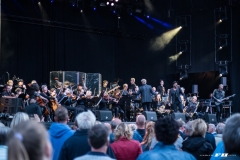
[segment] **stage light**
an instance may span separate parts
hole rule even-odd
[[[115,0],[115,2],[118,2],[118,0]]]
[[[80,9],[80,13],[83,13],[83,11],[84,10]]]
[[[96,1],[94,0],[91,2],[91,6],[95,12],[96,8],[97,9]]]
[[[169,43],[180,30],[182,28],[178,27],[176,28],[171,30],[164,33],[160,36],[156,38],[153,40],[152,41],[150,45],[152,46],[150,46],[152,50],[163,50],[168,43],[169,45]]]
[[[52,3],[55,1],[53,0],[49,1]]]
[[[111,6],[114,6],[114,3],[111,3]]]
[[[76,5],[73,3],[72,6],[73,7]]]
[[[219,21],[221,24],[222,20],[222,19],[220,19]]]
[[[177,60],[178,58],[182,53],[180,52],[174,55],[169,57],[169,63],[171,63]]]
[[[109,5],[109,2],[106,2],[107,5]]]
[[[41,2],[38,2],[38,5],[41,5]]]
[[[118,16],[118,20],[119,19],[122,17]]]

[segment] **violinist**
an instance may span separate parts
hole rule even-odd
[[[7,85],[9,85],[11,90],[12,93],[13,85],[13,80],[8,80]]]
[[[123,91],[122,89],[121,93],[122,96],[126,96],[130,95],[128,91],[128,84],[123,84]]]
[[[116,89],[113,95],[113,99],[114,98],[112,102],[112,107],[114,108],[112,108],[114,112],[115,116],[115,118],[121,118],[119,117],[123,118],[124,114],[124,112],[121,108],[118,102],[119,102],[119,100],[121,97],[121,93],[120,89]]]
[[[26,85],[24,85],[24,83],[23,79],[19,79],[18,82],[18,84],[14,87],[16,88],[20,88],[21,89],[23,93],[25,93],[27,88],[26,89]],[[15,91],[15,93],[16,93],[16,92]]]
[[[77,106],[76,104],[77,108],[84,110],[85,110],[85,99],[86,101],[84,93],[84,89],[79,90],[79,88],[77,92],[75,92],[77,97]]]
[[[108,110],[107,107],[108,109],[107,104],[109,104],[110,98],[110,97],[106,91],[103,93],[103,96],[101,102],[99,104],[99,110]]]
[[[78,96],[79,96],[82,91],[83,87],[83,85],[82,84],[78,84],[76,89],[75,89],[73,93]]]
[[[54,88],[53,87],[50,91],[50,93],[49,104],[53,112],[57,111],[56,110],[60,105],[58,102],[57,98],[56,89]]]
[[[103,81],[102,92],[108,91],[110,89],[106,86],[108,86],[108,81],[106,80]]]
[[[158,110],[159,110],[161,106],[164,106],[164,104],[161,99],[161,95],[159,94],[157,94],[153,100],[152,104],[153,106],[153,110],[157,111]]]
[[[16,88],[15,91],[16,94],[15,95],[16,98],[18,98],[20,94],[21,96],[22,92],[22,89],[20,88]]]
[[[4,91],[2,93],[2,97],[8,98],[12,98],[15,97],[14,93],[11,92],[11,87],[8,83],[5,87]]]
[[[41,87],[42,91],[40,94],[41,96],[49,100],[50,98],[50,92],[47,87],[46,85],[42,85]]]

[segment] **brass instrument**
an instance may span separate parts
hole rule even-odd
[[[105,92],[109,93],[112,92],[118,88],[120,88],[119,84],[118,86],[117,86],[112,89],[108,91]]]
[[[183,110],[183,113],[186,114],[186,111],[188,107],[187,105]]]
[[[192,118],[194,114],[195,113],[196,113],[199,103],[198,101],[196,107],[196,108],[194,112],[192,113],[185,113],[187,114]]]

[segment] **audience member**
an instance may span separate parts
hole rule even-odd
[[[220,141],[217,146],[210,159],[211,160],[221,160],[222,159],[221,155],[224,154],[225,154],[224,144],[223,141]]]
[[[56,111],[55,110],[55,114],[54,118],[55,122],[52,123],[48,132],[50,137],[50,140],[52,144],[53,150],[53,160],[58,160],[59,155],[62,147],[64,143],[67,139],[73,135],[74,131],[67,125],[68,119],[68,112],[66,108],[64,107],[58,107]]]
[[[107,128],[109,132],[110,135],[112,132],[111,125],[108,123],[104,123],[104,124]]]
[[[88,134],[88,140],[89,144],[91,147],[91,151],[86,154],[85,155],[74,159],[75,160],[109,160],[113,160],[113,159],[109,157],[106,153],[109,143],[109,130],[106,126],[101,124],[98,124],[89,129]]]
[[[135,140],[139,141],[141,143],[143,139],[139,133],[137,131],[137,125],[135,124],[128,124],[128,125],[133,132],[133,136],[132,139]]]
[[[155,130],[156,138],[158,142],[153,149],[153,150],[145,152],[139,156],[137,160],[185,160],[195,160],[195,159],[191,154],[177,150],[178,149],[174,146],[174,142],[177,140],[179,133],[179,126],[177,122],[173,118],[169,117],[165,117],[157,120],[155,124]]]
[[[187,137],[186,136],[184,132],[185,130],[185,123],[182,119],[178,119],[180,120],[177,120],[179,127],[179,133],[183,140]]]
[[[89,129],[93,127],[95,124],[96,118],[94,114],[89,110],[87,112],[83,112],[78,115],[77,114],[76,121],[78,129],[70,138],[65,141],[63,145],[59,156],[59,160],[72,160],[77,157],[81,156],[85,154],[91,150],[91,148],[88,142],[88,137],[87,133]],[[115,158],[115,157],[112,150],[108,146],[108,148],[107,152],[110,157]]]
[[[132,131],[136,131],[137,129],[137,125],[132,123],[130,124],[128,124]]]
[[[122,122],[119,118],[115,118],[110,122],[112,133],[110,135],[110,143],[113,143],[114,141],[114,131],[117,126],[118,125]]]
[[[216,145],[216,147],[221,140],[222,142],[222,137],[223,131],[225,127],[225,124],[223,123],[218,123],[217,127],[216,128],[217,135],[215,137]]]
[[[145,133],[146,119],[144,115],[138,115],[136,119],[137,131],[141,136],[143,139],[145,135]]]
[[[217,135],[216,130],[216,126],[213,124],[208,124],[208,132],[214,135],[215,137]]]
[[[5,126],[4,124],[0,122],[0,128],[2,127],[6,127]]]
[[[19,124],[15,126],[14,127],[10,133],[8,139],[7,146],[8,144],[8,159],[11,160],[51,160],[52,156],[52,149],[47,132],[45,128],[42,124],[38,123],[35,121],[27,121]]]
[[[142,144],[141,142],[142,148],[143,151],[148,151],[150,148],[151,143],[154,137],[155,137],[155,132],[154,130],[155,124],[156,123],[151,121],[147,123],[146,129],[146,133],[144,137]]]
[[[138,141],[134,140],[132,140],[133,133],[129,126],[127,124],[123,123],[122,123],[118,125],[114,131],[115,142],[112,143],[111,146],[114,152],[117,159],[118,160],[136,160],[137,157],[142,153],[142,149],[140,144]]]
[[[10,132],[10,128],[8,127],[0,127],[0,145],[6,145],[7,137],[8,133]]]
[[[191,129],[190,136],[186,138],[184,142],[183,143],[182,149],[190,153],[196,157],[196,159],[201,160],[211,159],[210,158],[203,155],[210,155],[212,154],[214,150],[212,146],[209,142],[207,142],[205,138],[204,139],[207,129],[207,125],[204,120],[200,119],[195,119],[197,120],[193,120],[190,126]]]
[[[22,122],[27,121],[29,120],[29,116],[25,113],[23,112],[19,112],[15,114],[10,125],[10,128],[13,128],[17,125]]]
[[[210,143],[211,143],[212,146],[215,151],[216,146],[216,143],[214,135],[208,132],[209,128],[209,125],[207,125],[207,131],[205,137],[206,140]]]
[[[0,127],[0,160],[7,160],[8,158],[7,154],[8,152],[8,148],[6,144],[7,140],[7,137],[10,131],[10,128],[8,127]]]
[[[37,114],[41,120],[42,118],[42,110],[40,106],[37,104],[35,99],[31,99],[29,102],[29,103],[30,104],[25,107],[25,111],[28,115],[32,115]]]
[[[188,121],[185,125],[185,133],[186,137],[185,138],[189,136],[190,136],[191,132],[192,132],[192,128],[191,125],[192,121]]]
[[[232,115],[230,118],[227,119],[224,131],[223,132],[223,140],[225,148],[226,153],[232,156],[223,157],[223,159],[239,160],[240,158],[240,113]]]

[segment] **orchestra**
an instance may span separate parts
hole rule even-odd
[[[54,111],[60,106],[66,107],[70,113],[69,117],[69,121],[74,121],[74,119],[78,113],[89,110],[96,112],[96,110],[108,110],[112,111],[113,117],[122,119],[123,121],[127,121],[126,115],[135,115],[140,114],[144,111],[149,111],[156,112],[158,117],[168,116],[172,113],[179,111],[184,113],[187,120],[192,120],[195,115],[201,115],[201,113],[197,113],[197,107],[199,103],[196,95],[188,97],[186,96],[184,87],[179,86],[175,80],[173,83],[173,88],[166,90],[165,91],[164,82],[161,78],[160,85],[156,88],[146,84],[146,80],[142,78],[142,86],[138,87],[135,82],[135,78],[131,78],[130,81],[129,88],[127,83],[123,84],[122,88],[115,82],[110,84],[106,79],[102,83],[103,85],[99,94],[95,95],[95,88],[94,93],[81,83],[76,85],[74,90],[72,83],[68,81],[62,82],[56,80],[56,84],[49,90],[47,85],[39,85],[36,80],[32,80],[28,85],[25,85],[23,79],[19,79],[15,80],[8,80],[1,94],[1,97],[6,98],[21,98],[23,101],[23,106],[28,109],[28,111],[32,113],[32,109],[29,109],[29,106],[38,106],[41,110],[41,114],[39,112],[37,114],[44,118],[45,121],[54,121]],[[213,98],[217,99],[225,97],[224,95],[218,96],[215,90]],[[219,93],[222,90],[222,86],[220,85]],[[114,87],[110,85],[114,83]],[[219,120],[219,113],[217,117]],[[15,81],[17,81],[15,86]]]

